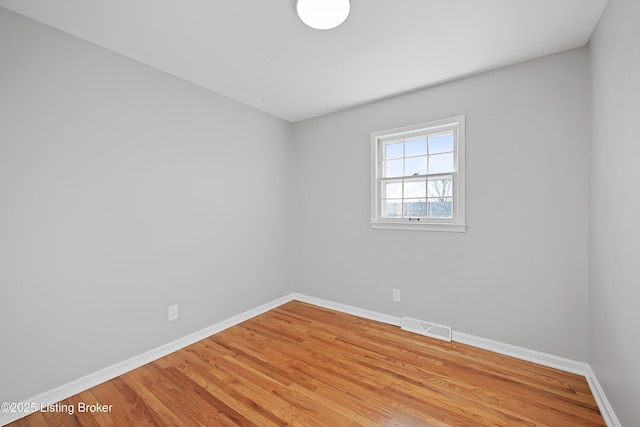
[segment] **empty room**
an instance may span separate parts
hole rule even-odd
[[[640,225],[640,3],[636,0],[106,0],[0,0],[0,426],[195,426],[640,426],[640,347],[637,330],[640,320]]]

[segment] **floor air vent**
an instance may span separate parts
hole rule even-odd
[[[443,340],[449,342],[451,341],[451,329],[450,327],[432,323],[416,319],[406,317],[402,317],[401,329],[415,333]]]

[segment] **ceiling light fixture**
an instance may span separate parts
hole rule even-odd
[[[296,12],[303,23],[312,28],[320,30],[325,30],[332,29],[342,24],[347,18],[350,12],[350,0],[295,0],[295,6]]]

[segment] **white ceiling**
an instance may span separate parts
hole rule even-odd
[[[584,45],[588,40],[608,0],[351,0],[351,14],[343,25],[331,31],[311,30],[295,16],[293,0],[0,0],[0,5],[19,13],[289,121],[294,122],[510,64]]]

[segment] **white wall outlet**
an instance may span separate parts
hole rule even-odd
[[[173,305],[168,307],[168,320],[171,321],[176,320],[178,317],[178,305]]]
[[[393,301],[398,302],[402,301],[401,300],[401,291],[398,289],[393,289]]]

